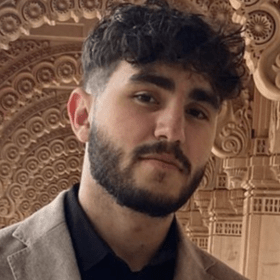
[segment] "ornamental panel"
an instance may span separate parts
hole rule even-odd
[[[280,213],[280,198],[278,197],[260,197],[258,198],[254,198],[253,200],[252,209],[252,213],[256,213],[270,215],[279,215]]]
[[[275,100],[276,101],[280,99],[280,89],[278,81],[278,59],[280,44],[280,37],[278,36],[280,31],[280,13],[278,1],[267,0],[259,1],[249,1],[231,0],[230,2],[235,9],[233,18],[235,22],[240,23],[246,26],[246,35],[247,39],[246,56],[247,64],[253,76],[255,84],[262,95],[271,100]]]
[[[270,40],[271,40],[275,33],[276,26],[273,17],[267,12],[259,10],[249,13],[246,25],[246,32],[248,37],[252,40],[253,40],[256,45],[261,45],[266,43]]]
[[[216,235],[220,235],[237,236],[241,236],[242,232],[242,222],[216,222],[215,225],[214,234]]]
[[[39,42],[27,40],[22,40],[21,42],[13,44],[12,50],[1,52],[1,56],[5,66],[0,71],[0,77],[3,81],[0,85],[0,110],[1,114],[0,131],[1,135],[0,140],[1,149],[0,154],[0,228],[24,219],[51,201],[60,192],[68,188],[79,181],[83,156],[84,147],[78,142],[71,129],[67,112],[66,103],[72,88],[80,81],[81,77],[79,60],[81,45],[60,45],[52,48],[48,42]],[[65,84],[71,89],[62,89]]]
[[[236,100],[227,102],[222,106],[219,118],[217,131],[213,149],[212,150],[213,154],[220,158],[226,158],[231,157],[242,156],[246,155],[249,149],[251,144],[252,118],[252,93],[250,89],[246,87],[242,92],[240,97]]]

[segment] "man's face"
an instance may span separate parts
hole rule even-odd
[[[146,214],[157,217],[165,216],[179,209],[188,199],[196,189],[202,177],[214,140],[218,110],[218,100],[207,80],[200,75],[182,70],[179,66],[170,66],[159,64],[142,69],[136,68],[125,62],[121,62],[109,81],[105,90],[96,100],[96,105],[91,112],[93,118],[88,147],[88,154],[93,179],[116,199],[117,203]]]

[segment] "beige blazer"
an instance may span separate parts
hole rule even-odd
[[[71,240],[65,219],[64,210],[64,200],[65,192],[62,192],[54,201],[31,216],[24,221],[0,230],[0,280],[80,280],[80,277]],[[197,247],[193,243],[183,236],[182,230],[180,230],[180,244],[176,270],[174,280],[244,280],[246,279],[213,257]]]

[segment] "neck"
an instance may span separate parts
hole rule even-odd
[[[171,225],[174,215],[170,215],[163,218],[154,218],[142,213],[137,212],[126,207],[118,205],[112,196],[108,193],[92,179],[88,180],[90,175],[82,176],[79,193],[79,201],[86,214],[97,232],[106,242],[115,253],[115,254],[126,262],[132,271],[137,271],[142,269],[154,256],[164,241]],[[83,179],[87,177],[87,181]]]

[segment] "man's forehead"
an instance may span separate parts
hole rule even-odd
[[[156,82],[154,78],[158,77],[157,81],[159,84],[166,85],[166,89],[171,91],[176,89],[176,81],[179,74],[181,77],[181,81],[187,82],[189,86],[195,84],[206,89],[210,92],[213,91],[212,84],[211,86],[210,80],[205,74],[199,73],[190,68],[190,69],[179,64],[171,64],[159,62],[151,64],[138,66],[131,65],[131,71],[129,71],[129,80],[133,81],[137,81],[137,80],[145,82],[149,82],[149,80]],[[166,83],[162,78],[166,78]]]

